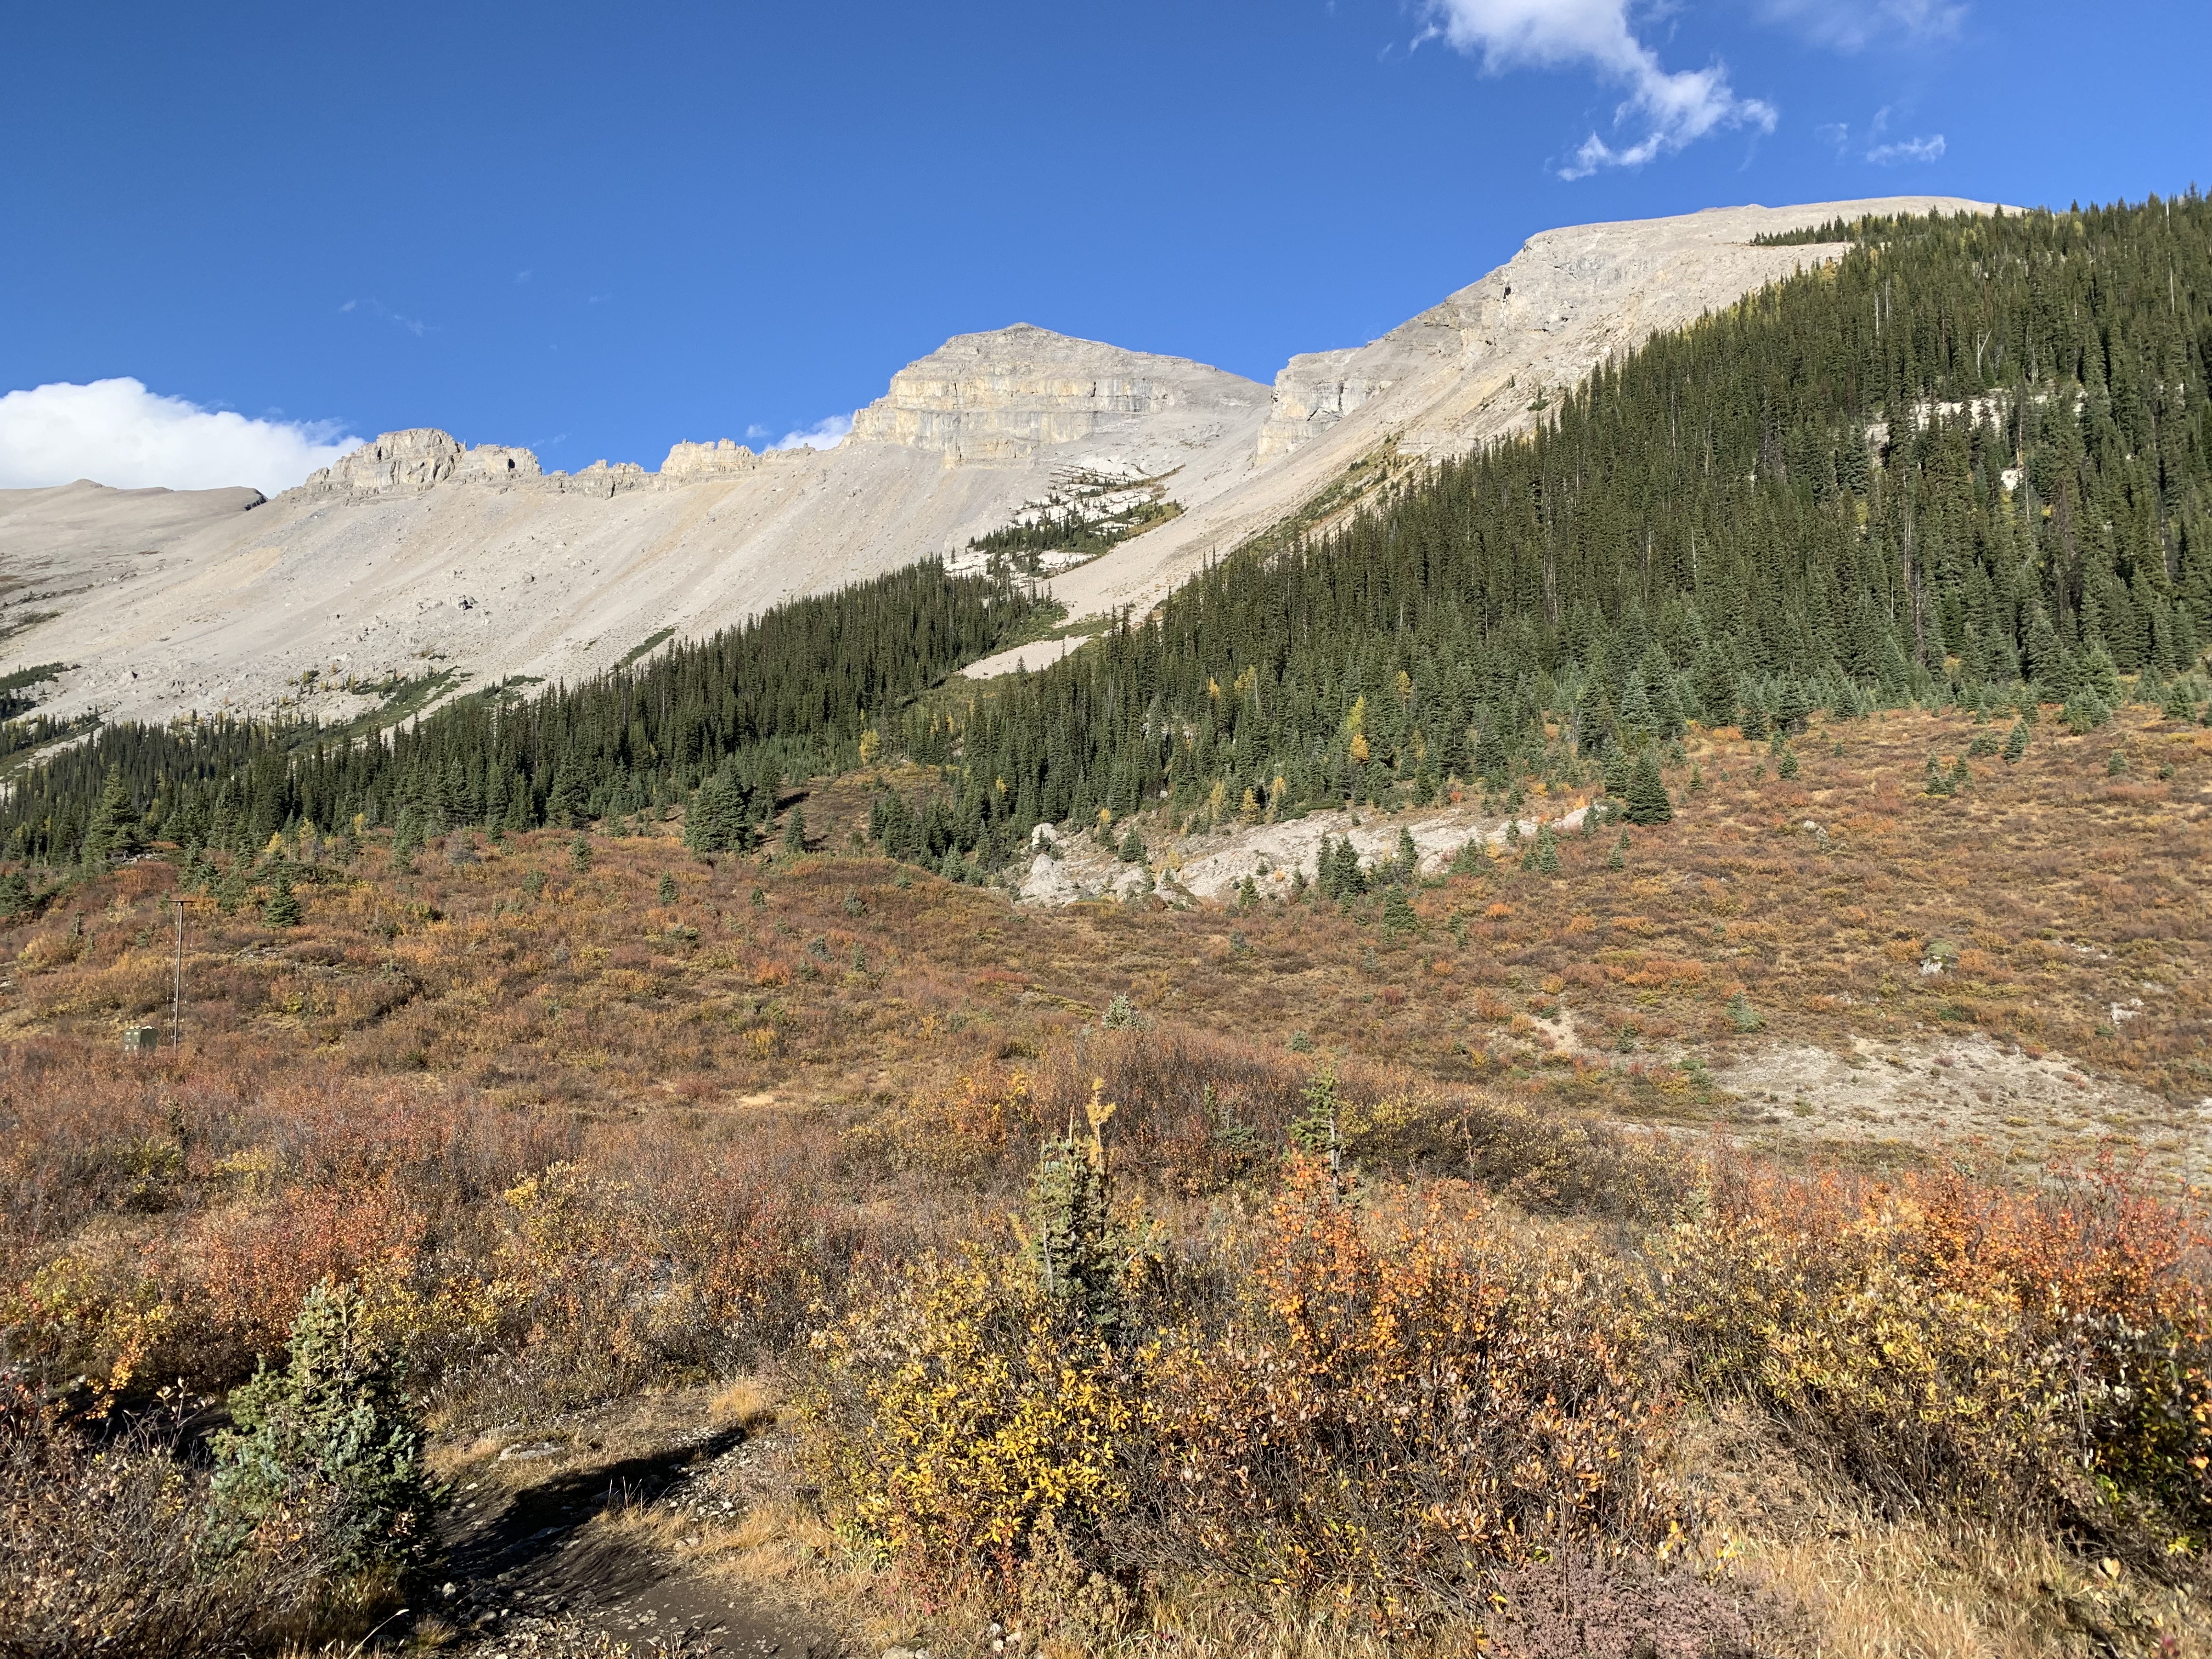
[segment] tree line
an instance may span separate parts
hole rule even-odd
[[[1547,407],[1534,431],[1401,477],[1328,533],[1248,546],[1046,670],[955,695],[940,689],[954,668],[1021,636],[1038,602],[1016,583],[924,565],[805,601],[574,687],[463,697],[399,730],[349,742],[318,727],[224,722],[113,726],[21,775],[0,810],[0,842],[9,858],[66,861],[94,851],[134,812],[143,834],[251,849],[288,824],[530,828],[688,804],[711,846],[744,846],[775,810],[778,786],[896,751],[944,769],[945,787],[875,815],[885,848],[965,873],[1012,859],[1036,824],[1159,809],[1182,821],[1290,815],[1324,804],[1426,802],[1455,779],[1509,794],[1528,777],[1629,776],[1693,719],[1761,734],[1906,701],[2109,701],[2124,675],[2191,702],[2212,624],[2212,204],[2187,197],[2070,212],[1887,217],[1820,230],[1850,250],[1613,361]]]
[[[464,696],[397,729],[348,740],[316,724],[192,719],[168,726],[118,722],[23,773],[0,805],[0,842],[10,859],[58,863],[104,855],[150,836],[254,854],[276,832],[309,823],[325,832],[389,826],[414,839],[465,825],[511,830],[574,825],[684,803],[709,778],[747,823],[771,817],[780,782],[857,765],[864,734],[964,663],[1000,647],[1034,616],[1038,603],[1023,586],[926,562],[831,593],[787,603],[702,641],[670,643],[640,664],[528,696],[508,687]]]

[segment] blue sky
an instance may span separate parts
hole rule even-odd
[[[25,4],[10,8],[0,93],[0,484],[46,483],[88,471],[115,483],[210,483],[226,467],[269,488],[332,441],[412,424],[536,448],[550,467],[659,458],[677,438],[780,439],[878,396],[892,370],[953,334],[1021,320],[1269,378],[1290,354],[1369,339],[1507,258],[1527,234],[1560,223],[1911,191],[2057,205],[2212,184],[2212,5],[1923,0],[1424,0],[604,7]],[[27,395],[23,389],[126,380],[143,387]]]

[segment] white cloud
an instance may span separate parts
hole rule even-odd
[[[1616,124],[1635,121],[1644,128],[1641,136],[1617,149],[1593,131],[1560,175],[1577,179],[1607,166],[1638,167],[1722,128],[1750,125],[1771,132],[1778,118],[1774,106],[1760,100],[1737,98],[1720,64],[1703,70],[1668,71],[1630,26],[1630,0],[1425,0],[1431,30],[1465,53],[1480,56],[1492,74],[1516,68],[1586,68],[1629,91],[1615,113]]]
[[[744,435],[748,441],[756,441],[770,435],[770,429],[768,426],[757,422],[746,426]]]
[[[1940,159],[1945,152],[1946,142],[1943,135],[1939,133],[1930,137],[1918,137],[1878,145],[1866,152],[1865,161],[1879,165],[1887,165],[1904,161],[1929,163]]]
[[[827,416],[810,428],[792,431],[769,447],[775,450],[787,450],[803,447],[817,450],[834,448],[852,429],[853,417],[849,415]]]
[[[336,422],[305,422],[255,419],[153,393],[138,380],[125,377],[84,384],[55,383],[0,395],[0,487],[47,487],[85,478],[118,488],[201,489],[249,484],[270,495],[292,486],[359,444]]]
[[[1845,52],[1857,52],[1885,36],[1918,43],[1956,34],[1968,9],[1958,0],[1761,0],[1759,9],[1768,20],[1796,27],[1817,44]]]

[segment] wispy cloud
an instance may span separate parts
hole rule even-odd
[[[1617,145],[1593,131],[1559,173],[1565,179],[1582,178],[1606,167],[1639,167],[1719,130],[1747,125],[1771,132],[1778,118],[1775,107],[1765,100],[1736,96],[1721,63],[1699,70],[1668,70],[1630,24],[1630,0],[1425,0],[1430,32],[1469,56],[1479,56],[1492,74],[1518,68],[1586,69],[1628,92],[1615,112],[1615,125],[1635,133]]]
[[[1887,106],[1875,113],[1862,143],[1869,146],[1863,153],[1863,161],[1876,165],[1891,165],[1904,162],[1930,163],[1941,158],[1947,149],[1943,134],[1885,141],[1892,112]],[[1834,149],[1838,161],[1846,161],[1855,148],[1849,124],[1837,123],[1821,126],[1815,131],[1820,140]]]
[[[1865,161],[1878,165],[1888,165],[1902,162],[1930,163],[1939,159],[1945,154],[1946,140],[1942,133],[1911,138],[1876,145],[1866,152]]]
[[[338,308],[343,314],[359,311],[378,319],[389,321],[417,337],[424,337],[430,326],[419,319],[407,317],[392,310],[375,298],[363,299],[349,299]]]
[[[530,283],[534,276],[534,269],[526,269],[517,271],[513,279],[514,284],[520,285]]]
[[[1968,9],[1958,0],[1760,0],[1759,11],[1769,21],[1794,27],[1817,44],[1844,52],[1857,52],[1886,38],[1908,43],[1922,43],[1957,34]]]
[[[765,425],[757,422],[746,426],[744,435],[750,441],[756,441],[770,435],[771,428]]]
[[[822,450],[832,449],[852,430],[853,420],[849,414],[825,417],[811,428],[790,432],[769,447],[779,451],[803,447]]]
[[[248,484],[270,495],[293,486],[358,444],[338,422],[253,419],[152,392],[134,377],[80,384],[54,383],[0,396],[0,487],[46,487],[83,478],[119,488],[202,489]]]

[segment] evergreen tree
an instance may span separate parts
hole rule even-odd
[[[659,877],[656,888],[656,902],[664,907],[675,905],[678,901],[678,885],[672,873],[665,872]]]
[[[1532,872],[1548,876],[1559,874],[1561,868],[1557,836],[1549,823],[1542,823],[1523,856],[1521,868]]]
[[[1419,929],[1419,920],[1404,886],[1394,884],[1388,889],[1383,903],[1382,927],[1386,934],[1399,935],[1414,933]]]
[[[286,875],[280,873],[276,878],[264,909],[264,920],[269,927],[290,929],[301,924],[302,908]]]
[[[684,839],[688,848],[702,857],[744,849],[750,845],[750,828],[745,816],[745,803],[727,769],[716,769],[701,783],[692,799],[686,818]]]
[[[119,766],[110,766],[82,842],[82,855],[88,863],[130,856],[142,850],[140,817],[134,807]]]
[[[1673,808],[1656,760],[1647,751],[1636,761],[1627,788],[1625,817],[1629,823],[1651,825],[1671,822]]]
[[[444,1496],[425,1472],[421,1417],[401,1386],[395,1360],[371,1332],[365,1303],[356,1291],[326,1281],[309,1291],[290,1332],[283,1370],[262,1370],[228,1397],[232,1426],[212,1436],[211,1534],[219,1549],[240,1549],[264,1522],[283,1515],[289,1525],[322,1528],[331,1554],[351,1570],[420,1565],[436,1547],[431,1523]]]
[[[1124,1286],[1132,1246],[1113,1215],[1109,1158],[1103,1132],[1116,1107],[1102,1100],[1103,1081],[1095,1079],[1085,1115],[1089,1134],[1080,1133],[1071,1120],[1066,1135],[1043,1144],[1031,1194],[1031,1252],[1047,1300],[1081,1323],[1110,1335],[1125,1323]]]
[[[782,840],[783,851],[787,855],[796,856],[805,853],[806,828],[803,808],[795,805],[787,817]]]

